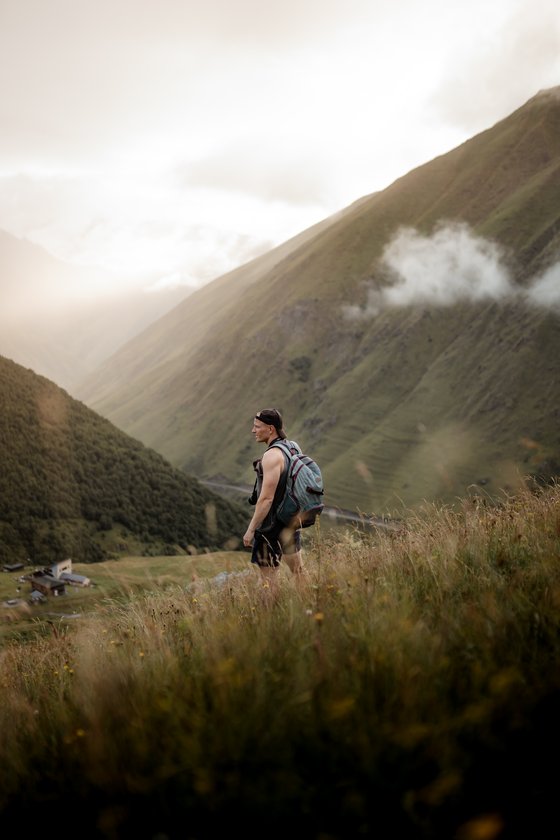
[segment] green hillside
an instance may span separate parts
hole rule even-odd
[[[77,562],[91,562],[124,553],[178,553],[237,547],[246,522],[246,511],[212,493],[139,442],[131,438],[48,380],[10,361],[0,357],[0,547],[0,560],[4,563],[30,560],[36,565],[71,556]]]
[[[284,411],[288,430],[324,467],[328,504],[378,513],[430,499],[453,501],[474,486],[486,494],[515,488],[525,473],[546,468],[560,456],[560,320],[557,310],[531,307],[518,295],[497,302],[490,299],[444,306],[425,303],[386,308],[366,318],[368,292],[385,289],[391,282],[380,262],[385,247],[403,226],[428,236],[442,225],[463,224],[476,236],[497,243],[503,251],[513,281],[521,287],[560,258],[560,103],[559,88],[539,94],[506,119],[452,151],[412,171],[383,191],[366,197],[306,235],[269,254],[266,265],[256,260],[202,289],[122,349],[78,391],[89,405],[184,469],[202,478],[223,476],[235,483],[249,483],[255,448],[249,433],[252,415],[260,406],[275,405]],[[349,304],[364,317],[344,317]],[[208,446],[208,440],[220,439],[220,446]]]

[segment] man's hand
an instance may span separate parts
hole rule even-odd
[[[250,526],[246,532],[243,538],[243,543],[245,547],[252,547],[255,531]]]

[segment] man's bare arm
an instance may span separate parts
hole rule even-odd
[[[284,464],[284,457],[280,451],[272,449],[265,453],[262,460],[263,472],[263,480],[261,492],[256,504],[253,516],[245,534],[243,540],[245,546],[250,546],[253,540],[255,531],[261,524],[270,510],[278,483],[281,477]]]

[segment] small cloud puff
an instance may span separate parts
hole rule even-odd
[[[527,304],[545,308],[560,306],[560,262],[554,265],[531,281],[526,290],[515,285],[505,264],[505,254],[498,244],[475,235],[466,224],[453,223],[439,226],[432,235],[426,236],[411,228],[401,228],[384,249],[378,268],[381,275],[390,278],[392,284],[379,288],[369,287],[366,306],[349,305],[344,307],[344,313],[349,319],[371,318],[388,308],[421,305],[445,307],[464,301],[478,302],[483,300],[504,301],[523,299]]]

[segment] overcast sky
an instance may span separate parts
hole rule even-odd
[[[150,274],[158,283],[202,284],[312,225],[501,120],[542,89],[560,85],[560,8],[557,0],[189,0],[0,0],[0,228],[41,245],[64,260],[107,267],[123,275]]]

